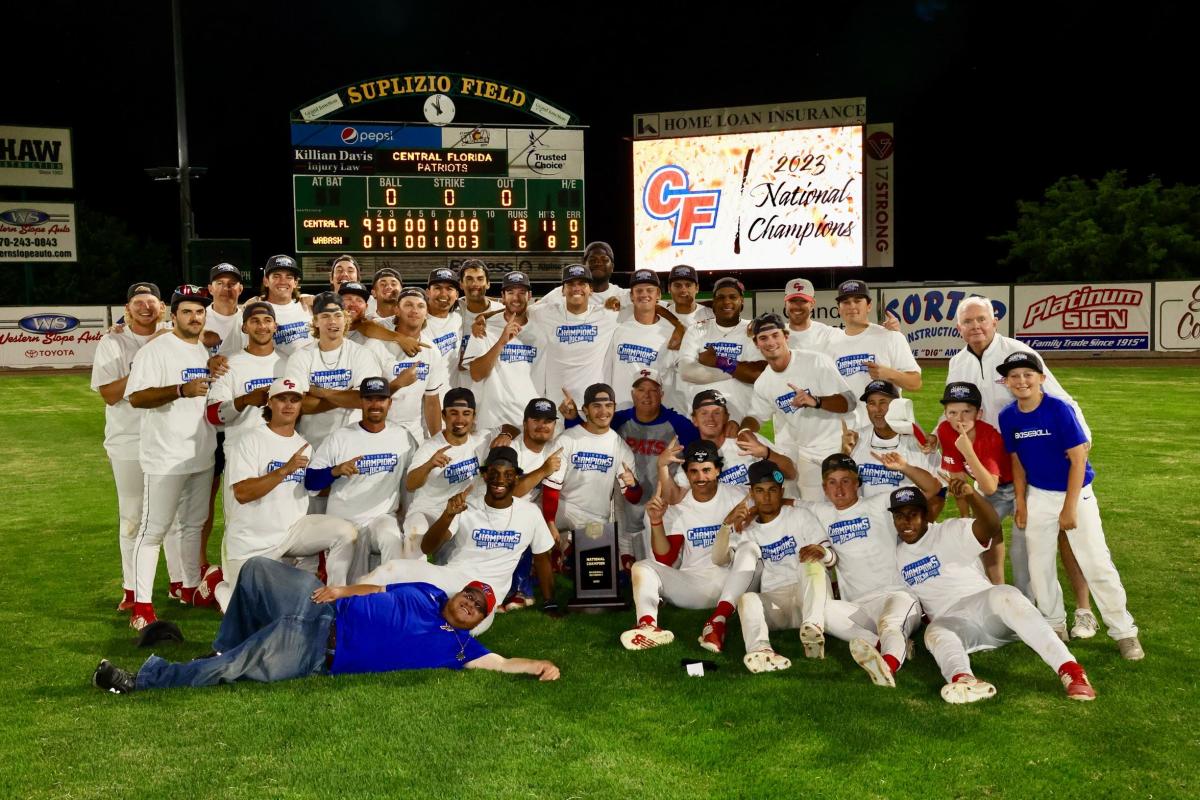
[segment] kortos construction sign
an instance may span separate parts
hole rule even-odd
[[[1014,292],[1013,336],[1040,351],[1150,350],[1151,283],[1112,284],[1016,286]]]
[[[73,188],[71,141],[71,131],[67,129],[3,125],[0,129],[0,186],[21,186],[55,188]]]

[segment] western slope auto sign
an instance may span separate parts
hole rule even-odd
[[[1150,350],[1150,305],[1151,283],[1123,284],[1106,284],[1016,286],[1014,293],[1014,337],[1041,351]]]
[[[63,368],[91,366],[99,340],[105,335],[108,325],[107,309],[102,306],[82,307],[13,307],[0,309],[0,368]]]
[[[75,206],[71,203],[46,203],[35,201],[0,202],[0,262],[72,262],[77,260]]]

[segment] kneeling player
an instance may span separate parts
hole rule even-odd
[[[738,505],[730,515],[732,525],[723,525],[719,535],[713,561],[728,560],[728,539],[731,529],[748,520],[737,545],[739,558],[747,554],[762,564],[761,591],[743,593],[737,602],[746,652],[743,663],[753,673],[786,669],[791,666],[790,660],[773,651],[768,631],[798,629],[808,658],[823,658],[825,607],[829,589],[826,567],[832,566],[837,560],[818,520],[806,509],[783,505],[783,474],[771,461],[762,460],[750,466],[749,477],[754,507],[752,513],[746,502]]]
[[[995,696],[996,687],[973,676],[968,653],[993,649],[1017,640],[1025,642],[1059,675],[1070,699],[1091,700],[1096,697],[1085,672],[1038,610],[1016,587],[990,584],[983,571],[979,556],[1001,533],[1000,521],[994,509],[960,477],[950,478],[950,493],[968,502],[976,518],[960,518],[929,524],[926,497],[908,486],[892,492],[889,506],[901,543],[897,549],[897,562],[902,577],[932,620],[925,633],[925,642],[948,683],[940,690],[944,700],[953,704],[969,703]]]

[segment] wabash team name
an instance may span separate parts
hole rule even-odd
[[[859,538],[866,538],[869,534],[871,528],[870,519],[863,517],[836,522],[829,526],[830,541],[834,544],[844,544]]]
[[[521,540],[521,533],[513,530],[505,530],[501,531],[484,528],[477,528],[472,531],[471,536],[477,547],[484,550],[497,549],[514,550]]]
[[[760,547],[762,558],[765,560],[777,563],[791,556],[795,556],[798,551],[797,543],[792,535],[787,535],[777,541]]]
[[[936,555],[930,555],[921,559],[903,566],[901,570],[902,577],[908,585],[915,586],[940,575],[940,562]]]

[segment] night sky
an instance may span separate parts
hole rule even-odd
[[[1017,199],[1035,199],[1060,175],[1098,177],[1110,169],[1126,169],[1134,182],[1156,174],[1168,183],[1197,181],[1200,168],[1188,155],[1188,128],[1180,121],[1192,96],[1192,26],[1173,4],[1140,3],[1102,12],[1093,4],[984,5],[964,2],[731,4],[723,14],[695,13],[695,4],[585,4],[589,11],[571,11],[562,3],[453,4],[347,0],[328,2],[184,2],[187,107],[192,162],[210,170],[193,188],[198,236],[253,239],[254,265],[293,246],[288,120],[291,109],[343,85],[379,75],[421,71],[469,72],[523,87],[577,113],[590,128],[587,134],[587,225],[589,237],[614,243],[620,270],[631,267],[630,130],[633,113],[866,96],[869,121],[896,123],[896,269],[872,271],[874,280],[1009,279],[1010,271],[995,264],[1002,251],[987,239],[1012,227]],[[178,252],[177,186],[149,180],[145,168],[176,164],[170,2],[156,2],[23,4],[5,11],[4,123],[73,127],[77,202],[122,218],[140,236],[159,242],[174,259]],[[380,120],[422,120],[418,100],[406,100],[364,109]],[[457,122],[476,121],[496,107],[463,101]],[[31,192],[30,197],[59,201],[63,193]],[[15,199],[17,190],[4,187],[0,197]]]

